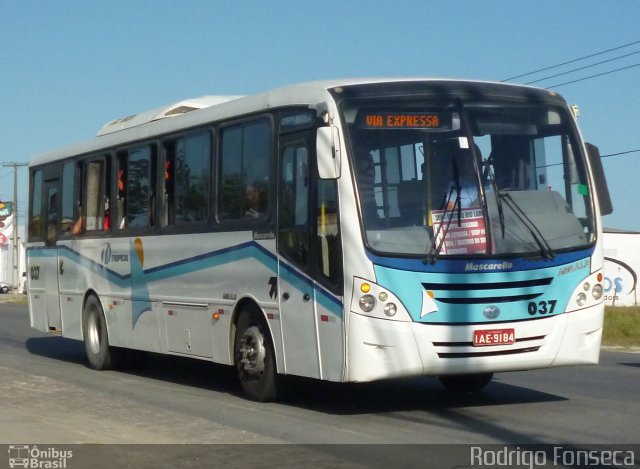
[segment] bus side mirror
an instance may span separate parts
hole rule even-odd
[[[337,127],[333,126],[327,126],[317,128],[316,143],[316,149],[318,173],[320,179],[338,179],[341,174],[340,135]]]
[[[613,213],[613,208],[606,180],[598,147],[589,143],[585,143],[587,152],[594,179],[596,193],[599,203],[601,215],[607,215]]]

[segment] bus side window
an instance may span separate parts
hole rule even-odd
[[[170,141],[165,144],[165,150],[164,169],[162,172],[162,195],[163,199],[162,206],[163,210],[162,217],[162,226],[166,226],[174,224],[174,186],[175,176],[174,172],[175,164],[175,153],[176,141]]]
[[[282,154],[281,173],[281,190],[279,233],[279,250],[303,268],[308,266],[309,250],[308,219],[309,179],[308,149],[301,145],[292,145],[285,148]]]
[[[38,241],[42,239],[42,229],[43,223],[42,216],[43,194],[43,171],[39,169],[31,172],[31,196],[30,201],[28,237],[29,241]]]
[[[81,194],[81,205],[82,209],[75,226],[81,229],[72,229],[72,234],[78,234],[83,231],[101,231],[105,229],[105,221],[107,220],[108,212],[109,185],[108,180],[110,172],[110,167],[108,158],[100,158],[84,163],[82,169]]]
[[[316,269],[318,278],[327,282],[334,287],[339,287],[342,277],[342,267],[341,240],[338,219],[337,194],[337,185],[335,180],[318,180],[317,191],[317,208],[316,218],[317,222],[316,233]]]
[[[45,183],[46,193],[47,217],[46,242],[47,245],[54,245],[56,240],[56,234],[58,218],[58,189],[56,185]]]
[[[120,153],[118,157],[119,162],[118,173],[118,228],[125,228],[150,227],[153,223],[154,215],[153,191],[155,170],[152,157],[153,149],[149,144]]]
[[[221,134],[220,183],[221,190],[219,197],[219,217],[224,220],[265,220],[270,206],[269,201],[271,142],[271,126],[269,120],[261,119],[256,121],[222,129]],[[250,195],[255,192],[260,196],[260,201],[257,207],[261,210],[252,207]]]
[[[75,219],[75,215],[74,213],[76,204],[74,187],[76,182],[75,175],[75,162],[66,162],[63,166],[61,189],[62,202],[61,205],[61,231],[63,235],[69,236]]]
[[[126,226],[126,187],[125,183],[127,175],[127,167],[126,163],[127,159],[125,152],[118,152],[116,173],[117,177],[117,189],[115,217],[116,222],[115,227],[118,229],[124,229]]]
[[[211,132],[205,131],[179,138],[169,143],[166,148],[166,159],[163,173],[164,199],[164,224],[184,224],[207,221],[209,217],[209,202],[211,171]]]

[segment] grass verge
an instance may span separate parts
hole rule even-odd
[[[606,307],[605,312],[603,337],[602,344],[608,346],[633,347],[640,347],[640,307]]]

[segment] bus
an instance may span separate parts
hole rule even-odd
[[[33,328],[84,342],[89,366],[99,370],[117,367],[144,351],[188,357],[234,366],[245,395],[256,401],[276,400],[291,375],[338,382],[367,382],[398,377],[435,376],[450,390],[477,391],[489,383],[494,373],[598,362],[603,322],[603,254],[601,216],[612,209],[597,147],[583,142],[576,123],[576,110],[554,91],[500,83],[434,79],[353,79],[291,85],[253,96],[209,96],[110,121],[90,140],[34,158],[30,166],[30,195],[28,221],[28,288],[30,321]]]

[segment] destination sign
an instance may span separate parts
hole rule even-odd
[[[390,111],[370,111],[366,110],[360,112],[358,119],[359,128],[370,129],[435,129],[450,128],[450,116],[439,112],[420,112],[402,111],[398,112]]]

